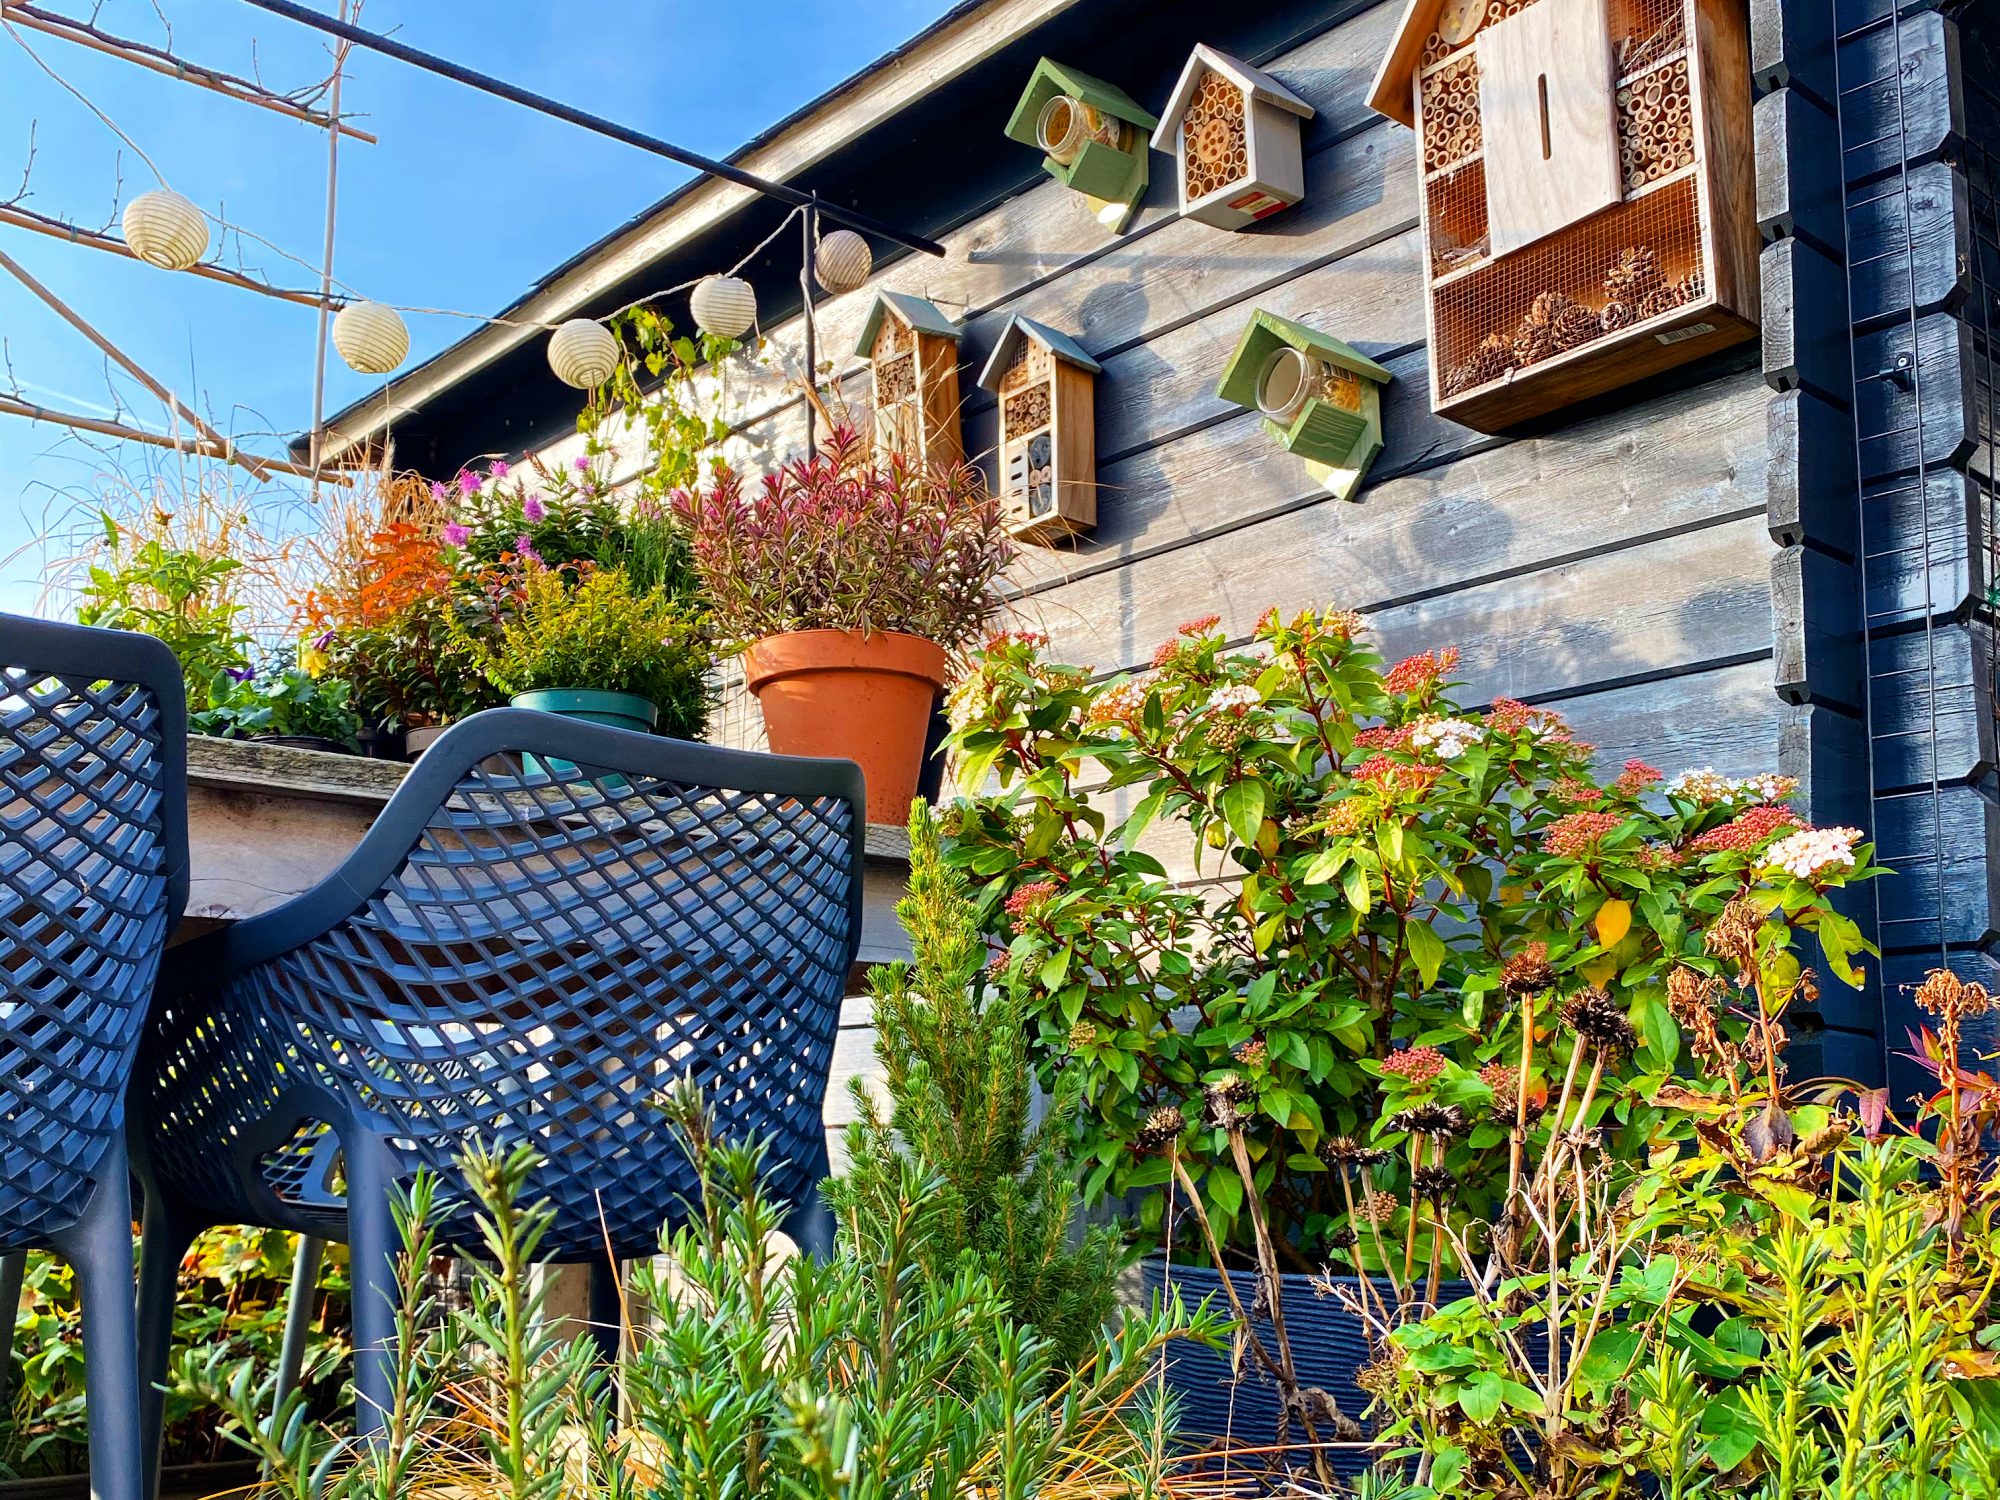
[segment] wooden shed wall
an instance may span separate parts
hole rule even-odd
[[[1357,4],[1321,32],[1275,56],[1252,58],[1318,109],[1305,128],[1306,201],[1251,232],[1228,233],[1178,218],[1171,171],[1159,171],[1131,231],[1113,238],[1094,222],[1080,199],[1046,180],[946,236],[949,258],[904,257],[880,269],[876,284],[925,296],[966,321],[960,356],[975,371],[1012,313],[1068,330],[1105,366],[1097,388],[1099,526],[1078,546],[1026,550],[1009,577],[1016,616],[1050,633],[1060,656],[1106,673],[1143,666],[1180,621],[1214,612],[1239,640],[1267,606],[1339,605],[1364,611],[1388,656],[1456,644],[1470,705],[1506,694],[1560,709],[1613,770],[1629,756],[1738,773],[1770,768],[1804,743],[1802,713],[1774,691],[1772,397],[1753,344],[1507,439],[1480,434],[1430,415],[1413,134],[1369,111],[1363,100],[1401,4]],[[1341,337],[1397,374],[1384,396],[1386,448],[1355,503],[1333,501],[1241,411],[1214,396],[1222,366],[1251,311],[1260,306]],[[753,472],[803,449],[803,408],[786,383],[799,367],[799,327],[770,328],[763,365],[726,371],[735,462]],[[868,392],[865,369],[848,357],[869,304],[864,290],[820,307],[820,352],[835,357],[838,395],[859,412]],[[995,425],[992,398],[963,376],[966,449],[990,464]],[[757,715],[737,694],[716,725],[719,739],[755,745]],[[853,1014],[842,1069],[866,1063],[865,1014]]]

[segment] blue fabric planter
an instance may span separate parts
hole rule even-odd
[[[1277,1386],[1247,1350],[1238,1376],[1232,1373],[1229,1354],[1184,1342],[1170,1347],[1166,1362],[1166,1384],[1178,1397],[1181,1436],[1199,1442],[1228,1436],[1236,1445],[1264,1447],[1277,1441],[1279,1397]],[[1294,1364],[1302,1386],[1323,1388],[1337,1400],[1342,1410],[1373,1431],[1362,1415],[1371,1400],[1356,1384],[1356,1377],[1371,1356],[1362,1321],[1334,1298],[1319,1295],[1306,1274],[1285,1274],[1283,1280],[1283,1307]],[[1170,1268],[1156,1255],[1142,1261],[1142,1275],[1149,1295],[1165,1288],[1170,1269],[1172,1285],[1191,1308],[1210,1296],[1226,1318],[1231,1313],[1217,1272],[1210,1267],[1175,1264]],[[1336,1455],[1335,1469],[1349,1477],[1367,1467],[1372,1455],[1360,1450],[1345,1450]],[[1254,1304],[1257,1277],[1250,1271],[1231,1272],[1237,1295],[1246,1310]],[[1440,1286],[1439,1305],[1471,1294],[1468,1284],[1450,1281]],[[1267,1318],[1253,1321],[1259,1337],[1275,1352],[1274,1332]],[[1289,1442],[1304,1443],[1304,1434],[1295,1420],[1288,1434]],[[1347,1275],[1329,1279],[1360,1291],[1358,1279]],[[1386,1280],[1375,1282],[1384,1300],[1394,1301]]]

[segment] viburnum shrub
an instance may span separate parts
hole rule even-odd
[[[885,463],[874,462],[854,429],[841,427],[819,454],[784,465],[754,498],[745,494],[740,476],[725,469],[709,490],[683,490],[671,506],[691,537],[694,559],[720,630],[742,644],[785,632],[819,629],[902,632],[926,638],[951,651],[977,641],[999,606],[994,584],[1012,552],[997,508],[978,471],[968,465],[917,467],[894,455]]]
[[[970,797],[947,812],[952,858],[978,881],[998,978],[1022,995],[1041,1081],[1083,1074],[1076,1147],[1091,1198],[1170,1183],[1207,1227],[1219,1255],[1304,1270],[1332,1264],[1388,1277],[1401,1293],[1465,1271],[1451,1244],[1486,1246],[1527,1160],[1546,1161],[1553,1136],[1643,1155],[1668,1117],[1647,1102],[1671,1078],[1682,1050],[1665,983],[1677,965],[1716,971],[1702,934],[1727,912],[1761,932],[1758,962],[1786,995],[1813,991],[1793,939],[1816,938],[1828,970],[1850,984],[1865,941],[1828,895],[1868,869],[1856,829],[1809,829],[1785,804],[1792,781],[1691,771],[1670,780],[1636,760],[1607,782],[1557,714],[1505,699],[1472,713],[1451,698],[1455,651],[1423,652],[1385,669],[1350,612],[1265,615],[1248,649],[1228,650],[1213,618],[1184,625],[1143,674],[1106,681],[1045,659],[1046,638],[1023,630],[994,636],[954,695],[955,750]],[[1164,1203],[1146,1194],[1142,1222],[1158,1231]]]

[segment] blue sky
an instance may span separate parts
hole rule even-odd
[[[683,169],[358,49],[350,58],[345,106],[381,144],[342,143],[335,274],[365,295],[394,303],[493,313],[547,270],[685,180]],[[525,0],[367,0],[364,25],[718,157],[931,23],[953,0],[635,0],[604,7]],[[225,431],[282,434],[263,442],[268,453],[309,424],[315,326],[312,311],[0,225],[0,247]],[[320,131],[34,32],[18,36],[130,136],[175,190],[314,266],[321,239],[326,141]],[[33,152],[24,207],[98,228],[112,223],[120,203],[157,185],[151,170],[7,32],[0,29],[0,202],[15,197]],[[55,428],[0,414],[0,609],[32,610],[40,587],[46,532],[83,516],[105,459]],[[180,55],[289,90],[328,72],[327,38],[232,0],[106,0],[96,23],[109,31],[161,45],[164,11]],[[44,406],[107,416],[113,405],[102,358],[12,279],[0,273],[1,388]],[[410,316],[414,363],[474,326],[446,316]],[[241,259],[281,284],[311,286],[313,271],[246,239]],[[329,359],[329,413],[376,383]],[[156,430],[164,423],[159,403],[119,377],[127,417]],[[48,8],[86,16],[87,0],[48,0]]]

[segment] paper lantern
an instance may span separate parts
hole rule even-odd
[[[1372,108],[1416,130],[1434,412],[1481,431],[1498,432],[1754,337],[1761,313],[1749,47],[1741,0],[1567,0],[1477,5],[1468,0],[1411,0],[1368,98]]]
[[[980,386],[996,395],[1000,421],[998,457],[1003,523],[1015,539],[1044,545],[1091,530],[1096,520],[1094,385],[1102,367],[1067,334],[1016,315],[1002,332],[979,378]]]
[[[609,379],[617,367],[620,346],[614,335],[595,320],[577,317],[565,322],[551,335],[547,350],[550,366],[559,379],[573,387],[591,390]]]
[[[195,204],[179,194],[164,189],[148,192],[131,200],[123,210],[122,221],[126,242],[141,259],[161,269],[186,270],[199,262],[206,253],[210,242],[206,218]]]
[[[715,275],[704,278],[693,289],[690,300],[691,309],[698,327],[707,333],[724,338],[740,338],[754,326],[756,319],[756,303],[753,289],[745,280],[732,276]]]
[[[337,351],[348,366],[358,372],[373,375],[388,374],[403,362],[409,351],[409,333],[401,316],[391,308],[373,302],[356,302],[343,307],[333,320],[332,337]]]
[[[872,251],[863,236],[850,230],[840,229],[820,238],[815,257],[815,276],[820,287],[829,294],[836,295],[857,289],[866,282],[872,270]]]

